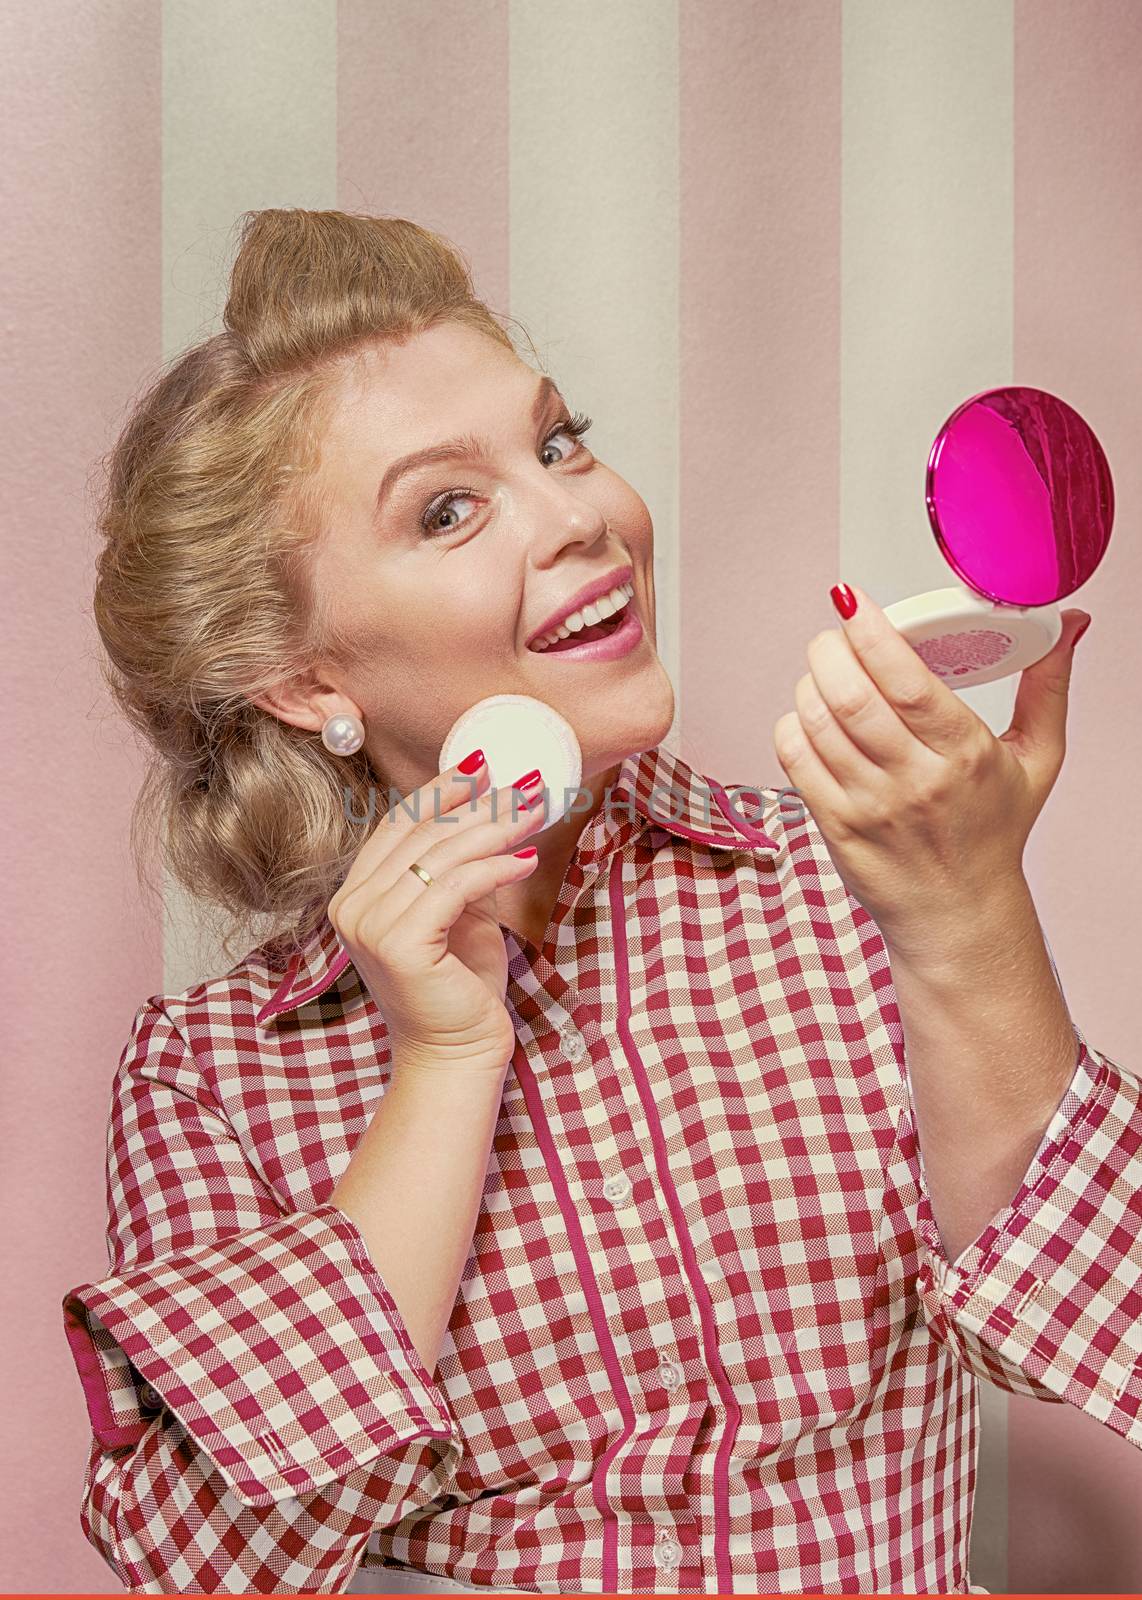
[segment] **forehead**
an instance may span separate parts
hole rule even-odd
[[[376,496],[386,470],[399,458],[464,433],[494,437],[498,429],[516,429],[521,412],[528,410],[540,376],[513,351],[477,329],[453,323],[438,325],[401,343],[375,341],[356,350],[344,361],[327,396],[316,474],[327,534],[316,553],[317,566],[374,557],[378,544]]]
[[[386,460],[455,432],[488,427],[498,410],[508,412],[530,399],[539,377],[513,351],[478,329],[445,322],[401,342],[375,341],[359,348],[347,359],[333,392],[329,431],[335,439],[357,442],[366,435]]]

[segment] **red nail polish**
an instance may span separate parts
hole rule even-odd
[[[536,847],[527,847],[512,853],[517,857],[522,858],[530,858],[537,855],[537,851]]]
[[[522,790],[532,786],[540,780],[541,775],[539,769],[533,769],[532,771],[517,779],[513,787]]]
[[[1081,625],[1072,638],[1071,646],[1072,651],[1082,636],[1090,625],[1093,617],[1088,617]]]
[[[857,608],[857,601],[851,590],[847,584],[834,585],[830,590],[830,597],[837,611],[843,619],[848,620],[853,616]]]
[[[477,749],[464,758],[459,765],[459,770],[468,776],[476,771],[484,764],[484,755],[481,749]]]

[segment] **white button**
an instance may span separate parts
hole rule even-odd
[[[571,1023],[563,1023],[559,1029],[563,1053],[566,1058],[573,1063],[579,1061],[585,1053],[586,1048],[583,1036],[579,1030]]]
[[[660,1356],[659,1375],[664,1386],[671,1391],[677,1388],[683,1380],[683,1373],[679,1366],[664,1354]]]
[[[633,1190],[632,1180],[625,1174],[619,1174],[614,1176],[607,1178],[603,1185],[603,1195],[608,1201],[617,1206],[625,1205],[629,1200]]]
[[[670,1572],[676,1569],[679,1564],[682,1552],[681,1544],[666,1528],[660,1527],[657,1532],[654,1552],[656,1565],[665,1572]]]

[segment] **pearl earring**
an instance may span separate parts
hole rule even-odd
[[[345,756],[355,753],[363,744],[365,735],[363,723],[354,713],[342,712],[328,717],[322,727],[322,742],[332,753]]]

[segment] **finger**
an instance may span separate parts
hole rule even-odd
[[[814,819],[832,816],[845,820],[848,809],[845,793],[817,754],[801,726],[798,714],[792,711],[779,718],[773,729],[773,743],[778,760]]]
[[[865,763],[883,773],[900,771],[918,752],[919,741],[882,694],[840,631],[833,628],[814,637],[808,647],[810,677],[818,697],[839,731]]]
[[[461,807],[473,812],[478,796],[489,789],[490,773],[485,760],[473,775],[461,772],[458,764],[437,774],[432,780],[386,808],[353,860],[345,879],[333,899],[331,908],[339,904],[370,878],[375,869],[399,843],[429,821],[452,817],[449,827],[455,827],[460,820]]]
[[[794,695],[796,710],[804,736],[808,739],[821,761],[850,801],[862,795],[872,796],[882,789],[886,781],[884,770],[866,755],[854,742],[818,689],[813,673],[806,673],[795,686]]]
[[[1028,754],[1046,757],[1049,763],[1062,761],[1066,740],[1066,728],[1073,657],[1073,642],[1089,615],[1077,609],[1062,613],[1063,629],[1051,651],[1022,671],[1015,698],[1010,724],[1004,738],[1021,746]]]
[[[919,740],[938,755],[951,756],[964,739],[974,735],[975,715],[956,693],[935,675],[871,597],[854,584],[849,586],[858,603],[853,617],[841,620],[841,634],[863,672],[901,723]],[[876,759],[876,749],[863,744],[861,723],[872,728],[871,738],[890,744],[883,764],[891,764],[900,759],[898,742],[892,741],[883,720],[874,725],[870,723],[871,712],[858,698],[855,715],[836,712],[847,729],[851,719],[856,725],[849,731],[856,742]],[[856,693],[850,684],[848,695]],[[818,679],[823,694],[827,691]]]
[[[410,830],[401,830],[394,845],[382,857],[370,873],[357,884],[356,889],[366,888],[372,896],[398,880],[401,872],[413,861],[423,861],[442,839],[451,840],[490,823],[496,826],[517,824],[523,815],[542,813],[542,805],[525,806],[525,794],[510,785],[497,790],[487,788],[473,806],[454,807],[437,817],[430,814]]]
[[[362,915],[368,916],[374,937],[383,938],[389,929],[421,895],[426,886],[418,875],[409,870],[414,861],[436,880],[457,867],[478,859],[491,859],[518,848],[542,823],[543,807],[521,808],[514,817],[505,799],[496,820],[475,821],[455,832],[426,839],[416,831],[404,839],[374,871],[368,882],[370,897],[379,909],[375,912],[371,903]],[[480,805],[486,805],[491,796],[485,794]]]
[[[448,934],[465,909],[499,888],[525,878],[538,862],[538,857],[521,858],[509,853],[451,865],[430,886],[418,885],[420,891],[404,912],[384,933],[402,966],[407,969],[416,952],[426,953],[431,965],[448,955]]]

